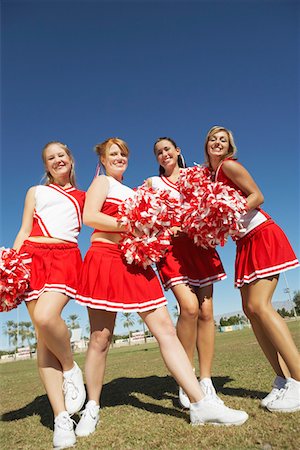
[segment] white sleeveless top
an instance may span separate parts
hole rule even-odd
[[[124,185],[112,177],[106,176],[109,183],[109,187],[107,196],[103,205],[102,204],[101,212],[111,216],[116,217],[118,212],[118,206],[128,198],[132,198],[134,194],[134,190],[125,185]],[[113,233],[113,232],[101,230],[96,228],[92,233],[102,232],[109,233]]]
[[[79,232],[82,226],[82,215],[85,197],[85,192],[79,190],[73,187],[63,189],[54,183],[49,185],[38,185],[35,189],[35,208],[33,218],[33,226],[30,236],[42,236],[55,238],[76,243]]]
[[[169,191],[171,197],[180,200],[180,193],[178,188],[176,184],[172,182],[166,177],[162,175],[163,176],[154,176],[150,178],[150,179],[152,183],[152,187],[154,190],[158,189],[165,190]]]

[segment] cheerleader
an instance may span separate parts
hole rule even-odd
[[[171,288],[179,306],[179,315],[176,328],[178,337],[181,342],[192,365],[193,365],[195,347],[197,347],[200,375],[200,385],[205,393],[216,397],[216,392],[211,380],[211,372],[214,349],[215,330],[213,312],[213,283],[225,279],[226,275],[218,254],[215,249],[206,249],[196,246],[190,238],[178,228],[174,230],[172,245],[166,256],[157,265],[162,284],[166,290]],[[154,143],[154,153],[159,164],[159,176],[150,177],[147,181],[149,186],[155,189],[168,190],[173,198],[180,199],[180,194],[176,183],[179,177],[180,168],[186,167],[180,150],[172,138],[161,137]],[[189,408],[189,398],[180,386],[179,391],[179,402],[184,408]]]
[[[232,424],[239,425],[247,420],[247,414],[240,411],[232,410],[204,395],[198,383],[186,354],[177,336],[166,306],[167,302],[161,289],[159,281],[151,267],[144,269],[136,265],[127,265],[123,258],[118,244],[122,233],[126,232],[125,227],[118,222],[116,218],[119,204],[126,199],[132,197],[134,193],[130,188],[122,184],[123,175],[127,167],[129,151],[125,142],[117,138],[111,138],[95,147],[101,163],[106,173],[95,178],[87,192],[83,218],[85,224],[95,228],[91,238],[91,246],[86,255],[81,273],[78,291],[76,298],[78,303],[88,308],[91,332],[90,341],[86,357],[85,370],[87,389],[89,400],[75,431],[78,436],[86,436],[94,432],[99,419],[99,401],[103,384],[107,355],[113,334],[117,312],[137,312],[157,340],[165,363],[170,372],[187,393],[191,402],[190,413],[191,422],[195,425],[205,423]]]
[[[81,370],[73,359],[68,328],[61,316],[62,311],[70,298],[75,297],[78,276],[82,262],[77,243],[77,237],[82,225],[82,215],[85,193],[76,189],[74,162],[70,149],[63,143],[55,141],[45,145],[42,154],[45,170],[45,184],[32,187],[28,190],[25,201],[22,224],[14,243],[14,248],[21,253],[27,253],[32,258],[30,285],[24,296],[29,313],[35,328],[37,340],[37,358],[39,373],[54,413],[54,430],[53,443],[54,447],[65,447],[73,445],[76,441],[71,415],[80,410],[84,403],[86,395]]]
[[[237,248],[235,266],[235,286],[240,289],[244,313],[249,319],[258,342],[276,375],[271,392],[261,401],[261,405],[271,411],[292,412],[300,410],[300,356],[286,324],[279,314],[273,309],[271,301],[281,272],[298,267],[299,263],[286,236],[277,224],[260,207],[264,200],[262,193],[251,176],[245,168],[235,160],[236,147],[231,131],[219,126],[215,126],[209,130],[205,143],[205,155],[208,166],[212,172],[213,179],[241,191],[247,200],[248,212],[244,215],[242,220],[244,231],[240,233],[239,238],[236,242]],[[280,356],[290,373],[286,374],[280,364]]]

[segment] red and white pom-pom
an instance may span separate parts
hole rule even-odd
[[[133,197],[126,200],[119,206],[119,210],[117,218],[121,224],[127,226],[128,234],[124,234],[119,244],[126,260],[128,264],[134,263],[146,267],[160,260],[166,252],[171,242],[171,236],[170,227],[180,224],[180,217],[181,213],[180,204],[177,200],[171,197],[168,191],[162,190],[156,190],[144,184],[136,190]]]
[[[25,292],[29,285],[30,271],[29,265],[31,261],[27,254],[20,254],[13,249],[9,249],[2,247],[0,249],[0,312],[5,312],[17,307],[21,302],[20,296]]]
[[[238,191],[220,182],[204,183],[194,186],[194,191],[189,196],[189,203],[183,203],[183,219],[182,226],[197,245],[207,248],[219,245],[223,246],[227,241],[229,236],[236,237],[243,229],[241,222],[241,218],[247,211],[247,203],[245,198]]]
[[[212,182],[210,170],[205,166],[198,165],[180,170],[180,176],[177,183],[183,202],[189,203],[194,200],[198,201],[196,199],[204,194],[208,185]]]

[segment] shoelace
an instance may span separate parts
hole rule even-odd
[[[60,428],[64,430],[69,430],[73,429],[74,423],[76,426],[76,423],[71,417],[67,416],[62,416],[56,423],[56,425]]]
[[[91,407],[86,407],[83,411],[79,413],[80,417],[87,417],[85,416],[89,413],[92,418],[95,419],[96,419],[97,414],[98,410],[96,407],[90,406]]]
[[[277,396],[277,400],[280,399],[282,399],[284,395],[289,388],[290,387],[290,383],[286,383],[285,387],[280,389]]]
[[[63,387],[62,388],[65,395],[71,392],[71,397],[73,400],[77,398],[79,392],[72,379],[71,378],[69,379],[65,379],[63,383]]]
[[[224,404],[224,403],[217,395],[213,386],[208,385],[204,385],[206,386],[202,387],[206,395],[210,397],[213,401],[220,404]]]

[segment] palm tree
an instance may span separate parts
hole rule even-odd
[[[68,325],[69,330],[81,328],[78,320],[79,318],[79,316],[75,314],[71,314],[67,319]]]
[[[139,318],[138,321],[138,323],[142,325],[143,329],[144,337],[144,342],[147,343],[146,332],[146,328],[144,320],[141,318]]]
[[[126,328],[128,328],[129,338],[129,345],[131,345],[130,331],[130,327],[134,326],[135,320],[133,313],[129,312],[127,313],[122,313],[121,320],[122,318],[123,326]]]
[[[22,345],[25,340],[27,340],[28,345],[31,349],[31,341],[35,336],[35,335],[32,324],[30,321],[24,321],[19,323],[20,328],[19,333],[21,336]]]
[[[5,323],[6,327],[5,334],[9,336],[8,337],[9,347],[11,347],[11,344],[15,346],[17,345],[18,333],[18,328],[17,323],[16,323],[12,320],[10,320]]]

